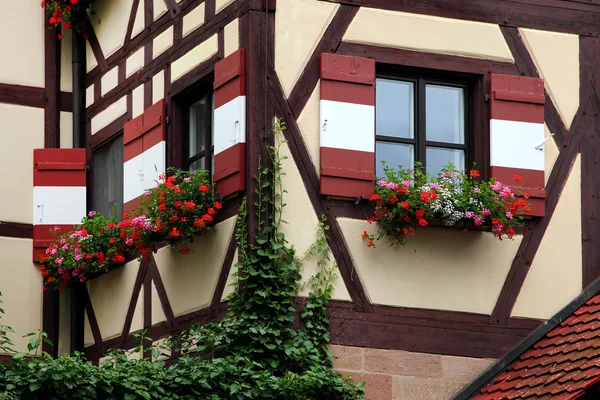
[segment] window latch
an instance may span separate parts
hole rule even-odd
[[[545,142],[550,138],[555,135],[554,133],[550,133],[550,135],[545,138],[541,143],[535,146],[535,149],[541,151],[543,150]]]
[[[325,119],[323,124],[322,127],[323,132],[325,132],[327,127],[327,121],[328,123],[327,119]]]
[[[37,207],[39,210],[39,222],[43,222],[43,213],[44,205],[42,204],[38,204]]]
[[[140,180],[142,182],[144,181],[144,177],[143,170],[141,169],[137,172],[139,172]]]

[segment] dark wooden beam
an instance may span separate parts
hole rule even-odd
[[[49,27],[45,24],[44,72],[45,83],[44,92],[44,147],[49,148],[60,148],[60,63],[61,45],[57,35],[60,31],[58,29]]]
[[[171,306],[167,295],[166,290],[159,271],[156,264],[153,253],[147,263],[148,267],[148,272],[151,276],[153,282],[166,319],[167,324],[173,329],[177,329],[177,323]]]
[[[298,118],[315,88],[320,76],[320,57],[321,53],[335,53],[340,45],[342,39],[347,29],[357,13],[359,8],[354,6],[342,5],[338,10],[324,33],[312,54],[299,78],[293,88],[291,92],[288,100],[292,109],[294,116]]]
[[[125,52],[128,52],[130,47],[132,34],[138,9],[140,5],[140,0],[133,0],[131,11],[129,17],[129,19],[125,36],[125,40],[123,48]]]
[[[20,223],[14,222],[0,221],[0,237],[18,238],[31,239],[33,238],[33,225],[31,224]]]
[[[508,26],[529,28],[598,37],[600,33],[600,7],[596,5],[590,5],[573,2],[567,2],[559,0],[481,0],[459,1],[435,0],[420,1],[416,2],[412,0],[320,0],[335,3],[397,11],[466,20],[484,22]]]
[[[95,67],[99,69],[99,72],[104,72],[108,70],[109,66],[105,58],[97,37],[92,27],[91,23],[88,22],[89,29],[88,30],[88,41],[89,43],[97,63],[97,67]],[[87,81],[86,84],[87,87]]]
[[[87,287],[88,286],[82,285],[81,286],[82,301],[84,302],[84,306],[86,314],[87,314],[88,320],[94,341],[95,344],[101,346],[103,341],[100,329],[90,297]]]
[[[326,215],[331,233],[328,237],[328,242],[350,296],[357,309],[367,312],[372,312],[372,307],[360,279],[355,270],[354,264],[343,238],[343,234],[327,198],[320,195],[320,181],[307,149],[290,105],[286,99],[280,82],[276,74],[269,80],[270,92],[269,100],[275,108],[278,116],[284,118],[286,125],[284,134],[294,161],[300,172],[307,193],[317,216]]]
[[[236,231],[238,227],[236,223],[232,232],[226,254],[221,267],[220,273],[210,306],[211,311],[215,316],[217,313],[222,300],[221,299],[223,295],[232,266],[233,261],[237,247],[237,242],[235,237]]]
[[[122,347],[125,344],[131,332],[131,326],[141,290],[143,283],[148,272],[148,262],[142,261],[140,264],[137,276],[134,285],[131,298],[129,303],[123,328],[119,341]]]

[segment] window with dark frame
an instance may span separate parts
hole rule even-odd
[[[92,209],[103,214],[105,216],[113,216],[120,217],[123,213],[123,207],[124,153],[123,136],[122,134],[117,137],[106,144],[93,151],[92,186],[92,201],[93,205]],[[113,213],[116,206],[116,215]]]
[[[211,176],[214,166],[213,124],[212,121],[214,102],[213,92],[208,90],[205,86],[204,90],[199,91],[199,95],[191,98],[186,102],[185,115],[185,156],[186,157],[185,168],[191,171],[202,169],[208,170]]]
[[[428,173],[436,176],[449,161],[460,170],[470,167],[472,162],[469,112],[470,86],[468,81],[434,79],[430,76],[383,74],[378,74],[376,81],[376,99],[375,103],[376,123],[376,176],[380,178],[385,177],[381,161],[386,161],[388,167],[411,169],[415,162],[420,162]]]

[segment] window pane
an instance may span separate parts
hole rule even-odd
[[[205,150],[206,142],[207,127],[208,123],[207,119],[208,115],[208,98],[204,97],[199,101],[190,106],[189,111],[189,146],[188,157],[192,157],[197,154]]]
[[[116,202],[117,212],[116,216],[120,218],[123,212],[123,162],[124,158],[123,149],[123,138],[121,136],[94,152],[93,169],[93,209],[107,216],[113,215],[113,207]]]
[[[449,143],[464,144],[464,120],[465,116],[464,101],[464,91],[462,88],[434,85],[426,85],[426,132],[427,140]]]
[[[378,141],[376,144],[376,176],[379,178],[385,178],[383,166],[381,162],[386,161],[388,167],[398,169],[400,166],[405,169],[409,169],[413,167],[414,161],[414,150],[413,145]]]
[[[205,157],[202,157],[197,160],[189,164],[189,171],[195,171],[199,169],[205,169]]]
[[[433,147],[427,147],[426,152],[426,167],[427,171],[434,176],[437,176],[448,163],[451,161],[458,170],[464,170],[465,166],[465,155],[464,150],[449,149]]]
[[[384,79],[377,79],[376,86],[376,134],[381,135],[404,138],[414,138],[414,83],[408,82]]]

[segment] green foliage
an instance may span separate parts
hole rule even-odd
[[[300,259],[281,231],[284,198],[282,162],[285,158],[279,155],[283,140],[268,149],[271,155],[270,166],[259,168],[257,200],[253,208],[259,221],[254,238],[250,235],[246,222],[249,212],[245,203],[241,207],[235,236],[239,247],[239,261],[236,274],[239,288],[228,297],[229,309],[221,322],[192,328],[151,348],[152,360],[140,359],[140,354],[148,348],[143,344],[150,340],[143,331],[136,334],[141,345],[128,352],[113,350],[98,368],[85,361],[80,354],[64,355],[54,359],[46,354],[35,358],[38,345],[46,338],[42,332],[33,335],[29,357],[19,353],[11,363],[0,365],[0,399],[222,399],[300,400],[317,399],[364,400],[362,384],[354,384],[333,370],[332,358],[327,348],[329,337],[326,306],[331,297],[335,266],[331,263],[327,241],[328,228],[324,218],[318,230],[316,243]],[[303,261],[315,258],[319,272],[307,282],[312,290],[300,314],[301,328],[295,329],[296,302]],[[161,355],[169,356],[172,350],[183,353],[176,363],[168,367],[159,359]],[[0,349],[11,345],[0,330]],[[284,127],[277,122],[274,129],[278,140]]]

